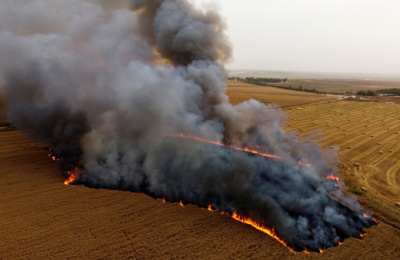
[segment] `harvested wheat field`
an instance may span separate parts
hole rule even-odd
[[[288,110],[290,120],[287,126],[298,131],[306,137],[315,139],[325,147],[332,147],[337,144],[340,149],[340,153],[342,172],[350,190],[361,196],[361,200],[369,199],[370,204],[375,208],[387,209],[389,213],[399,220],[400,212],[400,207],[396,207],[395,203],[400,201],[400,163],[398,159],[400,155],[400,106],[392,103],[351,101],[341,101],[336,103],[303,106],[303,108]]]
[[[400,251],[400,235],[399,212],[394,203],[399,200],[399,183],[400,127],[400,106],[386,103],[341,101],[329,103],[306,105],[300,108],[288,109],[289,117],[288,128],[298,130],[301,135],[315,138],[325,147],[340,145],[340,156],[341,176],[349,187],[349,191],[357,196],[364,207],[375,215],[380,225],[368,229],[366,237],[362,240],[352,238],[345,240],[342,245],[329,249],[320,254],[293,253],[274,239],[247,225],[238,222],[228,216],[189,205],[183,207],[178,204],[166,203],[138,193],[87,188],[80,186],[62,184],[65,178],[61,175],[56,162],[49,159],[43,144],[30,141],[21,131],[0,131],[0,198],[2,218],[0,225],[1,238],[0,247],[0,259],[39,259],[50,258],[57,259],[76,258],[94,259],[103,258],[125,259],[129,258],[140,259],[292,259],[397,259]],[[296,92],[287,97],[292,105]],[[275,95],[271,95],[271,102],[279,103]]]
[[[237,104],[249,99],[254,99],[258,100],[263,103],[268,104],[277,104],[282,108],[320,102],[325,102],[333,100],[333,98],[328,96],[320,95],[312,93],[301,92],[269,87],[258,86],[242,82],[235,81],[229,80],[227,82],[228,86],[227,93],[229,97],[232,104]]]

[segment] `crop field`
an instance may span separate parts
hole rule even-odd
[[[302,136],[316,140],[324,147],[331,149],[339,148],[341,172],[351,191],[361,197],[369,198],[373,203],[389,210],[391,214],[399,220],[400,207],[396,208],[395,203],[399,201],[400,187],[400,144],[400,106],[396,104],[379,102],[341,101],[331,103],[305,106],[300,109],[294,109],[286,110],[290,119],[287,124],[288,128],[297,130]]]
[[[257,99],[265,103],[278,103],[289,116],[285,126],[288,131],[296,131],[303,138],[316,140],[329,156],[332,150],[338,150],[339,175],[350,193],[357,197],[364,208],[373,213],[379,224],[367,230],[367,236],[362,240],[349,238],[341,245],[327,250],[321,254],[293,254],[277,241],[249,226],[238,222],[228,216],[189,205],[183,207],[178,204],[167,203],[137,193],[98,189],[91,189],[81,186],[66,186],[55,161],[49,159],[42,143],[32,141],[19,131],[0,131],[0,205],[2,216],[0,223],[0,259],[87,258],[105,258],[170,259],[174,258],[197,259],[398,259],[400,248],[400,207],[395,204],[400,201],[400,116],[400,105],[391,103],[379,102],[338,100],[325,96],[266,87],[260,87],[234,82],[228,82],[228,95],[234,104],[250,98]]]
[[[319,91],[326,92],[335,92],[342,93],[351,92],[355,93],[361,90],[370,90],[375,91],[380,89],[393,88],[400,88],[400,80],[381,80],[359,79],[289,79],[287,83],[282,83],[279,85],[286,86],[291,86],[295,88],[301,87],[305,89],[315,89]]]
[[[282,89],[270,87],[266,87],[258,86],[246,83],[233,81],[228,81],[228,86],[227,93],[229,97],[232,104],[237,104],[249,99],[254,99],[258,100],[263,103],[268,104],[277,104],[281,107],[286,107],[295,106],[313,103],[324,102],[329,101],[334,99],[331,97],[316,94]]]

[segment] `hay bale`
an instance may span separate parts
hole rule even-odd
[[[380,151],[379,154],[383,154],[383,151]]]
[[[364,192],[368,191],[367,190],[367,188],[363,187],[359,188]]]
[[[396,202],[395,205],[398,207],[400,207],[400,202]]]

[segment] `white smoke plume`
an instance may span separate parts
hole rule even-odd
[[[335,172],[335,163],[323,158],[316,143],[300,141],[295,134],[282,130],[287,115],[252,99],[236,106],[230,104],[226,95],[226,77],[223,64],[231,58],[231,46],[225,33],[225,23],[213,10],[197,10],[186,0],[123,1],[57,0],[0,0],[0,88],[7,100],[9,121],[32,137],[48,144],[50,150],[57,156],[64,174],[78,168],[76,183],[96,188],[120,189],[146,193],[152,196],[204,206],[211,205],[216,209],[249,217],[271,228],[294,249],[300,251],[331,247],[348,237],[358,237],[364,228],[374,224],[356,204],[350,209],[328,196],[333,189],[333,184],[325,181],[325,177]],[[282,159],[267,158],[192,140],[171,136],[182,133],[228,144],[265,147],[265,152],[279,155]],[[299,166],[299,161],[309,163],[312,167]]]

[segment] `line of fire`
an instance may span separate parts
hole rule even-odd
[[[231,212],[221,211],[217,209],[214,205],[209,204],[207,205],[197,205],[200,207],[214,212],[216,211],[224,215],[228,215],[237,221],[251,226],[275,239],[293,253],[297,253],[302,252],[308,254],[312,252],[322,253],[326,248],[312,248],[295,245],[281,238],[274,228],[268,227],[262,219],[253,220],[251,217],[246,216],[246,212],[239,212],[235,211]],[[338,203],[340,207],[347,211],[354,211],[362,215],[367,224],[366,228],[379,223],[368,213],[353,206],[351,201],[347,201],[347,198],[339,177],[329,172],[321,181],[327,189],[326,190],[326,195],[332,200]],[[166,138],[175,138],[197,142],[212,146],[213,148],[226,149],[248,154],[250,156],[256,156],[264,159],[265,160],[284,160],[288,159],[281,156],[262,152],[245,147],[243,148],[237,145],[229,145],[214,141],[198,137],[188,134],[181,134],[167,134]],[[83,184],[87,186],[80,178],[84,173],[86,171],[81,167],[74,167],[73,169],[66,172],[67,178],[64,182],[65,185]],[[161,199],[165,202],[176,203],[183,207],[187,204],[194,204],[190,201],[169,201],[165,198],[158,198],[158,196],[154,194],[149,193],[147,194],[157,199]],[[313,168],[311,164],[299,160],[297,163],[300,167]],[[361,232],[352,237],[360,239],[365,238],[365,233],[362,229]],[[341,245],[346,237],[344,236],[338,238],[335,244],[335,246]],[[61,160],[56,155],[50,152],[48,155],[52,160],[57,161]]]

